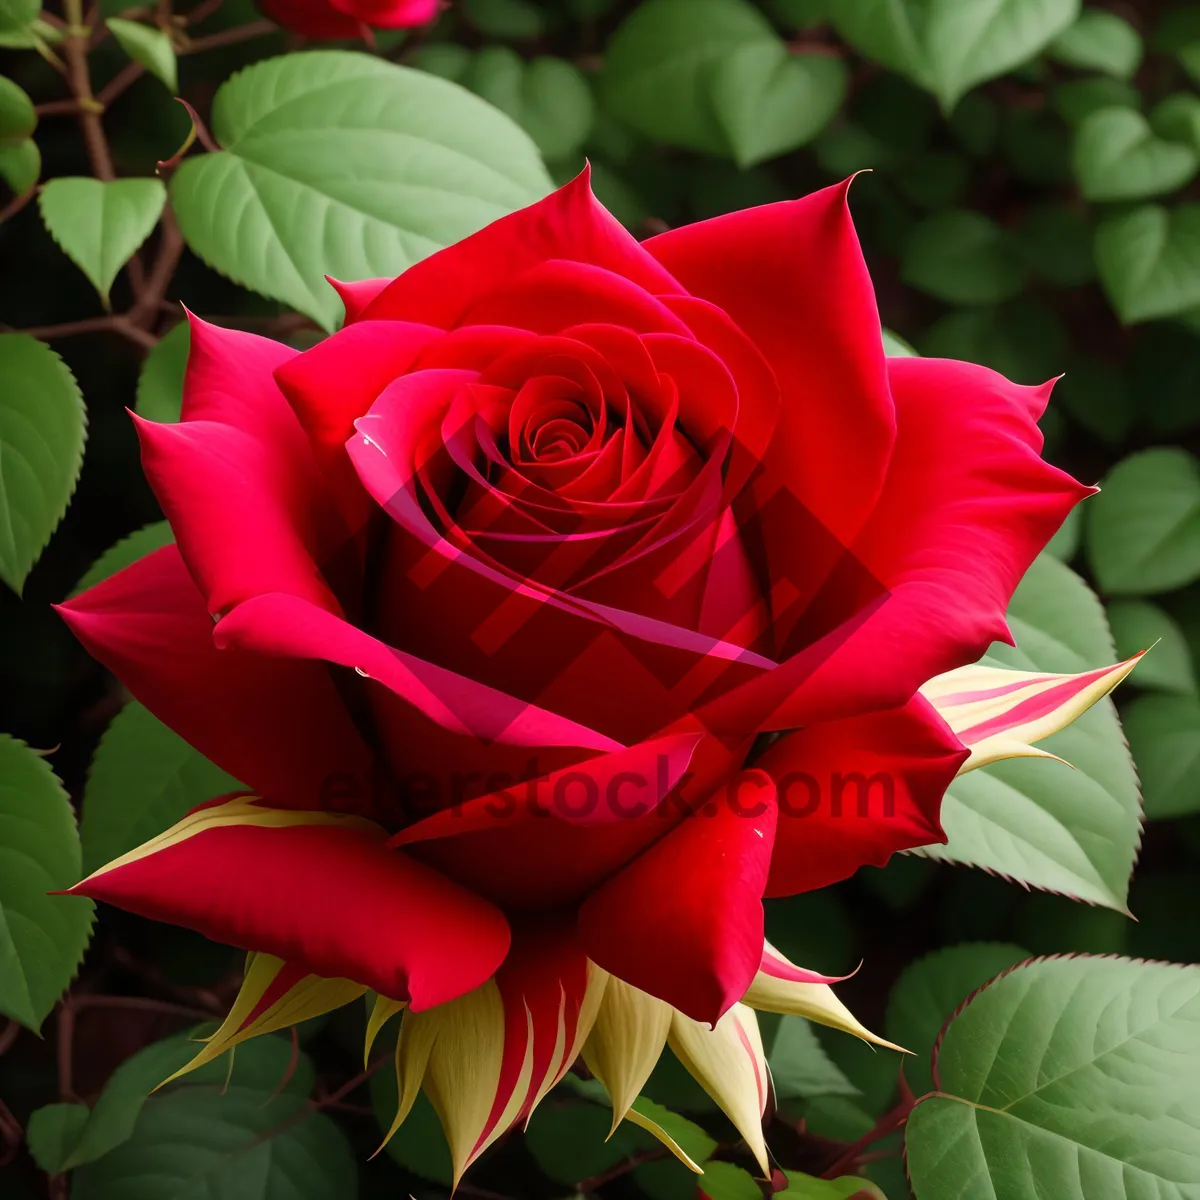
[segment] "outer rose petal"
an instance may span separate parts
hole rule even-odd
[[[335,39],[358,37],[363,31],[365,23],[362,18],[349,16],[333,7],[328,0],[259,0],[265,14],[282,26],[305,37]]]
[[[367,306],[371,303],[380,292],[392,282],[392,277],[373,278],[359,281],[340,281],[327,275],[327,280],[342,300],[345,312],[344,325],[348,325],[358,320]]]
[[[406,28],[425,24],[435,19],[442,5],[442,0],[330,0],[332,7],[341,11],[372,27],[389,29]]]
[[[57,609],[88,651],[117,676],[142,704],[218,765],[275,802],[305,808],[320,807],[327,782],[350,779],[356,782],[361,796],[370,796],[376,770],[373,756],[355,727],[325,664],[263,657],[237,649],[219,650],[214,645],[212,619],[175,546],[161,548]]]
[[[765,457],[767,489],[787,488],[842,546],[849,545],[878,499],[896,432],[873,289],[846,204],[846,183],[793,201],[753,208],[676,229],[648,240],[644,247],[692,293],[722,308],[754,343],[775,372],[784,400],[777,427]],[[769,566],[774,555],[789,553],[787,538],[795,539],[795,528],[777,530],[766,548]]]
[[[273,810],[242,798],[196,810],[170,831],[94,873],[71,890],[153,919],[191,928],[214,940],[302,964],[313,974],[364,984],[389,997],[410,1000],[415,1011],[442,1004],[476,987],[492,975],[507,954],[510,937],[506,918],[491,905],[384,844],[385,832],[368,821],[331,814]]]
[[[586,166],[579,176],[543,200],[496,221],[479,232],[413,265],[387,288],[363,311],[364,318],[414,321],[452,328],[475,300],[525,270],[555,258],[600,266],[655,293],[676,293],[684,290],[596,200],[590,189],[590,171]]]
[[[741,773],[702,810],[694,813],[596,891],[581,905],[579,927],[588,958],[628,983],[668,1003],[694,1019],[714,1024],[746,992],[760,965],[764,940],[762,898],[770,861],[776,821],[774,787],[767,775],[757,771]]]
[[[823,887],[850,876],[862,865],[883,866],[895,851],[946,840],[938,818],[943,793],[969,754],[927,700],[918,696],[903,708],[839,721],[820,723],[788,735],[771,746],[756,765],[774,779],[778,795],[779,817],[766,895],[787,895]]]

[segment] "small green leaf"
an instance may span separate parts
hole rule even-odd
[[[83,1127],[88,1123],[89,1110],[85,1104],[57,1103],[39,1108],[30,1114],[26,1130],[26,1141],[31,1155],[42,1170],[51,1175],[61,1174]]]
[[[1051,42],[1047,50],[1049,56],[1070,66],[1101,71],[1121,79],[1129,79],[1136,71],[1141,61],[1143,49],[1140,35],[1131,25],[1116,14],[1103,9],[1089,8],[1083,11],[1077,21]]]
[[[917,356],[917,352],[907,341],[888,329],[884,328],[882,334],[885,355],[892,357],[910,357]]]
[[[25,25],[17,27],[0,27],[0,48],[11,49],[25,49],[38,50],[58,44],[63,40],[63,32],[58,28],[39,18]]]
[[[1200,1069],[1200,968],[1108,958],[1040,959],[1014,970],[979,992],[947,1027],[936,1059],[941,1091],[920,1101],[908,1119],[905,1132],[907,1166],[917,1200],[957,1197],[1052,1197],[1056,1200],[1097,1200],[1101,1197],[1151,1196],[1179,1200],[1195,1195],[1200,1175],[1196,1080]]]
[[[29,139],[8,146],[0,147],[0,175],[15,194],[22,195],[34,187],[40,177],[41,171],[41,154],[34,140]]]
[[[533,1115],[525,1135],[525,1144],[543,1172],[555,1181],[568,1186],[602,1173],[630,1154],[657,1145],[652,1135],[629,1122],[622,1122],[610,1139],[611,1112],[593,1103],[557,1107],[541,1106]]]
[[[87,423],[82,397],[68,368],[48,346],[23,333],[0,334],[0,463],[5,464],[0,472],[0,577],[19,594],[27,576],[65,512],[81,468]]]
[[[949,112],[969,89],[1027,62],[1076,20],[1080,11],[1080,0],[861,0],[836,5],[831,16],[842,35],[866,56],[902,74],[938,97],[944,111]]]
[[[697,1181],[699,1189],[711,1200],[761,1200],[762,1191],[748,1171],[731,1163],[720,1161],[710,1161],[705,1166],[705,1172]]]
[[[710,83],[712,102],[738,165],[744,168],[780,156],[809,142],[824,128],[841,106],[847,87],[847,70],[839,59],[827,55],[791,53],[782,42],[765,40],[740,46],[716,64]]]
[[[111,18],[105,23],[125,53],[163,83],[172,94],[178,91],[178,78],[176,54],[170,38],[159,29],[135,21],[118,18]]]
[[[1077,554],[1082,541],[1083,515],[1082,507],[1078,505],[1069,514],[1058,531],[1045,548],[1045,552],[1063,563],[1070,563]]]
[[[1134,404],[1124,373],[1114,364],[1095,358],[1080,358],[1070,364],[1067,371],[1055,388],[1052,403],[1065,409],[1081,425],[1109,445],[1118,446],[1124,442],[1134,421]]]
[[[6,77],[0,76],[0,148],[23,141],[32,135],[37,125],[37,116],[32,102],[24,90]]]
[[[453,1179],[453,1166],[449,1148],[437,1115],[424,1092],[420,1092],[413,1107],[398,1131],[388,1141],[385,1148],[388,1155],[406,1170],[422,1178],[451,1187]],[[375,1072],[370,1081],[371,1101],[381,1131],[389,1130],[397,1110],[397,1092],[395,1071],[386,1069]]]
[[[138,561],[153,551],[171,543],[173,539],[173,534],[167,521],[159,521],[146,526],[130,534],[113,545],[97,559],[73,589],[72,595],[78,594]]]
[[[1189,696],[1146,696],[1137,698],[1125,713],[1125,728],[1142,780],[1147,818],[1151,820],[1177,817],[1200,812],[1200,702]]]
[[[959,304],[986,304],[1001,301],[1017,294],[1025,284],[1026,272],[1006,234],[988,218],[974,211],[949,211],[930,216],[915,227],[906,242],[901,264],[901,275],[907,284],[947,302]]]
[[[561,58],[539,57],[527,63],[507,47],[491,46],[478,53],[460,80],[462,84],[515,120],[531,137],[544,157],[551,161],[568,157],[578,150],[590,133],[594,119],[594,102],[589,84],[577,67]]]
[[[351,51],[311,51],[265,60],[247,68],[220,87],[212,109],[212,130],[223,151],[187,158],[171,179],[172,202],[188,245],[210,265],[240,284],[295,307],[331,330],[341,321],[342,304],[323,276],[357,279],[396,274],[411,264],[549,192],[550,181],[530,139],[511,119],[464,89],[432,75]]]
[[[776,1096],[780,1100],[832,1095],[857,1096],[860,1091],[831,1060],[815,1034],[811,1023],[799,1017],[783,1016],[779,1021],[767,1055]]]
[[[1069,125],[1077,126],[1096,110],[1116,107],[1137,110],[1141,107],[1141,94],[1131,84],[1106,76],[1098,76],[1068,81],[1060,84],[1054,90],[1053,97],[1054,107]]]
[[[1183,204],[1172,210],[1149,204],[1104,219],[1096,231],[1095,255],[1100,278],[1121,320],[1127,324],[1181,314],[1200,305],[1200,204]]]
[[[1190,93],[1180,92],[1171,94],[1158,103],[1152,111],[1150,118],[1151,125],[1159,137],[1182,143],[1200,152],[1200,97]]]
[[[885,1027],[889,1039],[913,1052],[915,1057],[904,1060],[904,1075],[915,1095],[920,1096],[935,1088],[930,1069],[931,1054],[941,1028],[966,997],[1002,971],[1029,957],[1028,952],[1017,945],[998,942],[967,942],[937,950],[913,961],[901,974],[893,988],[887,1010]]]
[[[486,37],[511,40],[526,40],[541,37],[546,30],[547,18],[545,12],[530,0],[462,0],[463,15]]]
[[[85,872],[91,872],[169,828],[194,806],[240,788],[239,782],[213,764],[138,703],[130,702],[111,722],[94,756],[85,790],[81,832]]]
[[[139,416],[158,422],[177,422],[180,418],[184,377],[190,349],[190,326],[186,320],[169,331],[148,354],[143,364],[137,386],[135,409]]]
[[[1068,288],[1083,286],[1095,277],[1095,268],[1092,251],[1094,235],[1090,224],[1086,218],[1065,205],[1043,204],[1029,208],[1015,234],[1014,240],[1017,249],[1033,272],[1057,286]]]
[[[1119,657],[1125,659],[1143,650],[1151,650],[1139,664],[1129,681],[1135,686],[1191,695],[1197,692],[1197,683],[1186,638],[1178,623],[1164,610],[1152,602],[1136,600],[1118,600],[1109,604],[1107,613]]]
[[[143,243],[157,224],[166,200],[166,189],[158,179],[124,179],[107,182],[90,178],[58,178],[47,182],[39,195],[39,205],[44,223],[58,245],[81,269],[97,289],[106,307],[110,307],[109,292],[117,273]]]
[[[1108,594],[1149,595],[1182,586],[1200,577],[1200,462],[1181,448],[1156,448],[1137,453],[1120,462],[1104,481],[1100,494],[1089,503],[1088,548],[1091,565],[1102,590]]]
[[[951,207],[960,201],[970,179],[970,168],[967,160],[960,156],[938,151],[929,151],[902,164],[895,176],[896,185],[903,196],[919,207],[934,210]]]
[[[832,1180],[806,1175],[790,1169],[787,1173],[789,1185],[784,1191],[775,1193],[774,1200],[886,1200],[882,1191],[871,1181],[859,1176],[847,1176]]]
[[[34,21],[41,9],[40,0],[0,0],[0,31],[19,31]]]
[[[674,146],[717,154],[730,153],[729,139],[712,103],[711,82],[721,63],[743,47],[780,44],[778,36],[764,16],[744,0],[648,0],[634,9],[608,41],[601,81],[602,98],[612,115],[646,137]]]
[[[69,799],[47,762],[21,742],[0,733],[0,911],[0,1012],[36,1032],[74,976],[90,937],[93,903],[81,897],[50,896],[48,892],[71,887],[81,879],[79,837]]]
[[[1137,780],[1111,700],[1102,701],[1069,726],[1040,744],[1066,763],[1024,758],[1001,762],[967,773],[951,783],[940,813],[949,843],[921,848],[922,856],[984,868],[1032,887],[1058,892],[1120,911],[1125,909],[1129,880],[1139,839],[1140,808]],[[1072,673],[1112,664],[1115,652],[1100,602],[1074,571],[1047,555],[1041,555],[1018,588],[1007,615],[1018,646],[993,645],[985,661],[1017,670]]]
[[[1086,117],[1077,130],[1074,151],[1074,169],[1085,198],[1095,201],[1117,201],[1141,199],[1174,191],[1189,181],[1200,168],[1200,154],[1188,146],[1156,137],[1149,122],[1138,112],[1124,108],[1104,108]]]

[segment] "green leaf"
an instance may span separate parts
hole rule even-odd
[[[813,1030],[811,1023],[801,1018],[785,1016],[780,1019],[767,1054],[776,1096],[780,1100],[832,1095],[857,1096],[860,1091],[830,1059]]]
[[[1082,12],[1077,21],[1051,42],[1047,50],[1050,57],[1075,68],[1098,70],[1121,79],[1129,79],[1136,71],[1141,61],[1143,50],[1141,37],[1133,26],[1114,13],[1099,8],[1088,8]]]
[[[56,1103],[39,1108],[30,1114],[26,1130],[26,1141],[31,1155],[39,1167],[49,1174],[60,1174],[83,1127],[88,1123],[89,1111],[86,1105],[70,1103]]]
[[[1200,305],[1200,204],[1185,204],[1169,210],[1157,205],[1146,205],[1105,219],[1096,231],[1095,255],[1100,278],[1121,320],[1127,324],[1180,314]]]
[[[525,1144],[543,1172],[552,1179],[565,1185],[571,1185],[606,1171],[628,1155],[658,1145],[651,1135],[629,1122],[622,1122],[610,1138],[611,1112],[592,1103],[558,1107],[542,1105],[534,1114],[525,1133]]]
[[[888,329],[884,328],[882,334],[885,355],[892,357],[910,357],[917,356],[917,352],[907,341]]]
[[[79,581],[71,594],[78,594],[138,561],[153,551],[171,543],[173,539],[173,534],[166,520],[150,524],[122,538],[100,556]]]
[[[0,76],[0,146],[23,141],[31,136],[37,125],[37,116],[32,102],[24,90],[6,77]]]
[[[762,1195],[761,1189],[749,1172],[733,1164],[720,1161],[705,1163],[705,1171],[698,1181],[699,1189],[711,1200],[761,1200]]]
[[[836,26],[845,38],[868,57],[896,71],[936,95],[947,113],[971,87],[1000,75],[1032,58],[1076,20],[1080,10],[1080,0],[860,0],[837,5],[832,15]]]
[[[1018,968],[980,992],[948,1026],[937,1057],[942,1094],[921,1100],[907,1121],[905,1137],[908,1170],[917,1200],[957,1197],[1052,1197],[1056,1200],[1097,1200],[1101,1197],[1151,1197],[1179,1200],[1196,1195],[1200,1180],[1200,1149],[1196,1081],[1200,1066],[1200,968],[1117,959],[1046,959]]]
[[[915,1095],[921,1096],[935,1088],[929,1065],[934,1045],[943,1025],[969,995],[1002,971],[1029,957],[1028,952],[1015,944],[996,942],[967,942],[941,949],[925,955],[907,966],[894,985],[888,1005],[885,1026],[889,1039],[913,1052],[915,1057],[904,1060],[904,1075]]]
[[[145,25],[135,21],[112,17],[105,23],[125,53],[163,83],[172,94],[178,91],[178,78],[176,54],[170,38],[158,28]]]
[[[539,57],[527,63],[507,47],[493,46],[478,52],[460,81],[471,90],[512,118],[529,134],[544,157],[549,160],[566,158],[578,150],[590,133],[594,119],[594,102],[589,84],[577,67],[561,58]]]
[[[0,0],[0,31],[17,31],[29,25],[38,15],[41,9],[40,0]]]
[[[56,1172],[74,1168],[98,1159],[134,1135],[139,1116],[152,1092],[196,1055],[198,1037],[215,1027],[209,1026],[152,1043],[124,1061],[110,1076],[93,1107],[63,1146],[63,1154],[56,1167],[45,1167]],[[268,1098],[278,1090],[300,1097],[308,1097],[315,1082],[315,1070],[307,1055],[300,1053],[293,1067],[291,1039],[280,1036],[263,1036],[252,1040],[168,1086],[172,1090],[229,1085],[254,1090]]]
[[[1167,96],[1155,106],[1150,115],[1151,126],[1159,137],[1182,143],[1200,152],[1200,97],[1190,93],[1180,92]]]
[[[948,208],[960,201],[970,179],[970,168],[967,160],[957,155],[936,151],[921,154],[901,165],[895,176],[896,185],[902,194],[915,205],[928,209]]]
[[[1059,287],[1074,288],[1090,282],[1096,276],[1092,251],[1093,231],[1087,219],[1067,206],[1056,204],[1043,204],[1030,207],[1014,235],[1015,246],[1033,272]]]
[[[158,422],[177,422],[180,418],[184,377],[190,349],[190,325],[185,321],[173,327],[146,356],[138,379],[135,408],[139,416]]]
[[[1078,552],[1082,539],[1083,517],[1082,507],[1078,505],[1069,514],[1058,531],[1045,548],[1045,552],[1062,562],[1067,563],[1071,562]]]
[[[789,152],[811,141],[830,121],[846,96],[847,70],[839,59],[828,55],[792,53],[780,40],[761,40],[737,48],[715,65],[710,83],[713,108],[739,166],[745,168]]]
[[[117,273],[143,243],[157,224],[166,200],[166,188],[158,179],[125,179],[106,182],[90,178],[58,178],[47,182],[39,196],[39,205],[44,223],[57,244],[80,268],[97,289],[106,308],[110,306],[109,293]]]
[[[112,720],[94,756],[85,790],[81,832],[85,872],[91,872],[167,829],[196,805],[241,788],[241,784],[204,757],[137,702],[131,702]]]
[[[1054,107],[1068,124],[1077,126],[1092,113],[1101,109],[1116,107],[1138,110],[1141,105],[1141,95],[1132,85],[1107,76],[1098,76],[1062,82],[1054,90],[1053,97]]]
[[[1170,590],[1200,578],[1200,462],[1181,448],[1155,448],[1129,456],[1114,468],[1104,482],[1100,494],[1091,501],[1088,528],[1088,556],[1102,591],[1112,594],[1147,595]]]
[[[1200,705],[1194,697],[1176,696],[1146,696],[1137,698],[1125,713],[1125,729],[1141,776],[1147,819],[1162,819],[1200,812]]]
[[[69,799],[48,763],[24,744],[6,734],[0,734],[0,1012],[36,1032],[74,976],[89,940],[93,909],[92,901],[78,897],[48,896],[48,892],[73,886],[81,878],[79,837]]]
[[[789,1185],[784,1191],[775,1193],[774,1200],[886,1200],[882,1191],[870,1181],[858,1176],[847,1176],[832,1180],[814,1177],[795,1171],[787,1171]]]
[[[0,178],[4,179],[14,193],[21,195],[28,191],[37,183],[41,173],[41,155],[36,143],[30,139],[7,146],[0,147]]]
[[[998,308],[969,309],[948,313],[933,324],[918,341],[918,348],[925,356],[957,358],[986,365],[1017,382],[1028,384],[1040,384],[1060,370],[1070,351],[1066,332],[1060,319],[1054,311],[1028,295]]]
[[[485,37],[517,40],[532,39],[541,36],[546,30],[546,14],[532,0],[462,0],[462,9],[465,16]]]
[[[940,813],[949,844],[921,848],[921,855],[982,868],[1039,889],[1059,892],[1123,912],[1139,837],[1140,811],[1136,778],[1111,700],[1105,699],[1067,728],[1042,742],[1040,747],[1066,760],[1023,759],[1000,762],[968,773],[953,781]],[[1014,669],[1071,673],[1112,664],[1115,652],[1100,603],[1077,574],[1045,554],[1037,559],[1015,594],[1007,616],[1018,646],[993,645],[985,661]]]
[[[450,1188],[453,1180],[453,1167],[450,1152],[437,1115],[426,1095],[422,1090],[401,1127],[387,1143],[385,1149],[389,1156],[407,1171]],[[397,1110],[397,1090],[394,1070],[385,1069],[374,1073],[370,1082],[372,1104],[380,1129],[385,1132],[390,1128]]]
[[[420,259],[547,193],[551,185],[531,140],[508,117],[453,83],[367,55],[338,51],[312,51],[270,59],[246,68],[222,86],[213,104],[212,130],[224,150],[187,159],[171,178],[171,196],[187,244],[211,266],[242,285],[295,307],[331,330],[341,320],[342,304],[323,276],[353,279],[396,274]]]
[[[1156,137],[1147,118],[1128,108],[1103,108],[1084,118],[1077,131],[1074,149],[1074,170],[1085,198],[1095,201],[1119,201],[1141,199],[1177,190],[1190,180],[1200,167],[1200,155],[1190,147]]]
[[[68,368],[48,346],[25,334],[0,334],[0,462],[4,463],[0,476],[0,577],[19,594],[27,576],[65,512],[81,469],[87,422],[82,397]]]
[[[1017,294],[1025,284],[1026,272],[1007,236],[987,217],[972,211],[950,211],[931,215],[913,229],[905,245],[901,265],[902,279],[911,286],[950,303],[965,304],[986,304],[1001,301]]]
[[[17,27],[0,27],[0,48],[13,49],[29,49],[38,50],[44,47],[59,44],[63,39],[63,34],[60,29],[39,18],[26,25]]]
[[[1123,373],[1114,364],[1095,358],[1080,358],[1071,363],[1064,377],[1054,389],[1053,404],[1065,409],[1078,423],[1112,447],[1121,445],[1127,437],[1134,420],[1133,398]]]
[[[1139,664],[1130,681],[1136,686],[1186,694],[1196,694],[1197,683],[1186,638],[1178,623],[1163,609],[1151,602],[1135,600],[1117,600],[1109,604],[1107,613],[1119,656],[1123,659],[1148,648],[1154,648]]]
[[[729,138],[712,102],[712,81],[721,63],[746,46],[778,45],[780,40],[765,17],[743,0],[648,0],[633,10],[608,41],[601,81],[602,98],[611,114],[644,136],[674,146],[717,154],[730,153]]]
[[[131,1137],[104,1156],[75,1170],[71,1200],[161,1200],[165,1197],[236,1197],[240,1200],[338,1200],[358,1194],[355,1154],[340,1129],[325,1115],[307,1111],[308,1101],[287,1091],[274,1098],[262,1090],[233,1085],[227,1089],[190,1087],[148,1101],[139,1115]]]

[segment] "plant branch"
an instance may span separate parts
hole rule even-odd
[[[155,322],[184,250],[184,239],[169,202],[164,209],[161,221],[161,234],[157,254],[143,291],[128,315],[131,324],[140,328],[150,328]]]
[[[2,224],[25,208],[36,196],[38,188],[37,184],[14,198],[0,210],[0,224]]]
[[[182,52],[190,54],[233,45],[249,40],[278,32],[279,27],[273,22],[263,19],[189,41]]]
[[[7,1166],[15,1157],[24,1135],[21,1125],[15,1118],[2,1099],[0,1101],[0,1167]]]
[[[97,332],[115,332],[147,350],[153,348],[158,340],[153,334],[131,323],[127,317],[122,315],[111,315],[58,324],[17,330],[45,341]]]
[[[141,63],[131,62],[125,66],[101,89],[96,98],[97,102],[106,109],[122,94],[146,72]]]
[[[17,1021],[10,1019],[7,1026],[0,1035],[0,1056],[6,1053],[16,1041],[20,1033],[21,1027]]]
[[[65,0],[67,26],[63,45],[68,71],[68,81],[79,110],[79,118],[87,150],[94,174],[103,181],[111,181],[116,178],[111,155],[100,117],[99,105],[92,92],[87,56],[89,30],[84,23],[81,0]]]
[[[904,1096],[894,1108],[880,1117],[874,1128],[850,1145],[830,1164],[823,1170],[820,1177],[826,1179],[833,1179],[856,1167],[860,1162],[864,1150],[878,1141],[896,1132],[903,1127],[914,1106],[914,1101],[911,1092]]]

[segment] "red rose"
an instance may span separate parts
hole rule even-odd
[[[935,681],[1006,637],[1005,606],[1027,567],[1086,489],[1041,459],[1037,421],[1050,393],[958,361],[885,358],[873,294],[841,186],[636,241],[593,199],[586,176],[392,279],[342,285],[347,326],[309,351],[195,322],[180,425],[139,424],[145,469],[178,540],[63,606],[70,627],[146,706],[255,793],[218,801],[80,884],[81,892],[257,952],[237,1017],[204,1055],[280,1022],[280,996],[304,1016],[375,988],[378,1021],[407,1004],[400,1065],[402,1117],[423,1078],[434,1091],[459,1169],[538,1100],[582,1050],[624,1114],[667,1038],[760,1153],[766,1079],[752,1008],[799,1013],[865,1034],[823,985],[764,946],[762,898],[826,886],[900,849],[941,841],[941,794],[961,766],[1016,752],[1113,684],[1114,674],[997,679],[987,667]],[[487,1095],[463,1098],[462,1054],[477,1062]]]
[[[269,18],[285,28],[306,37],[329,39],[358,37],[365,28],[395,29],[424,25],[434,20],[443,5],[442,0],[261,0],[261,8]]]

